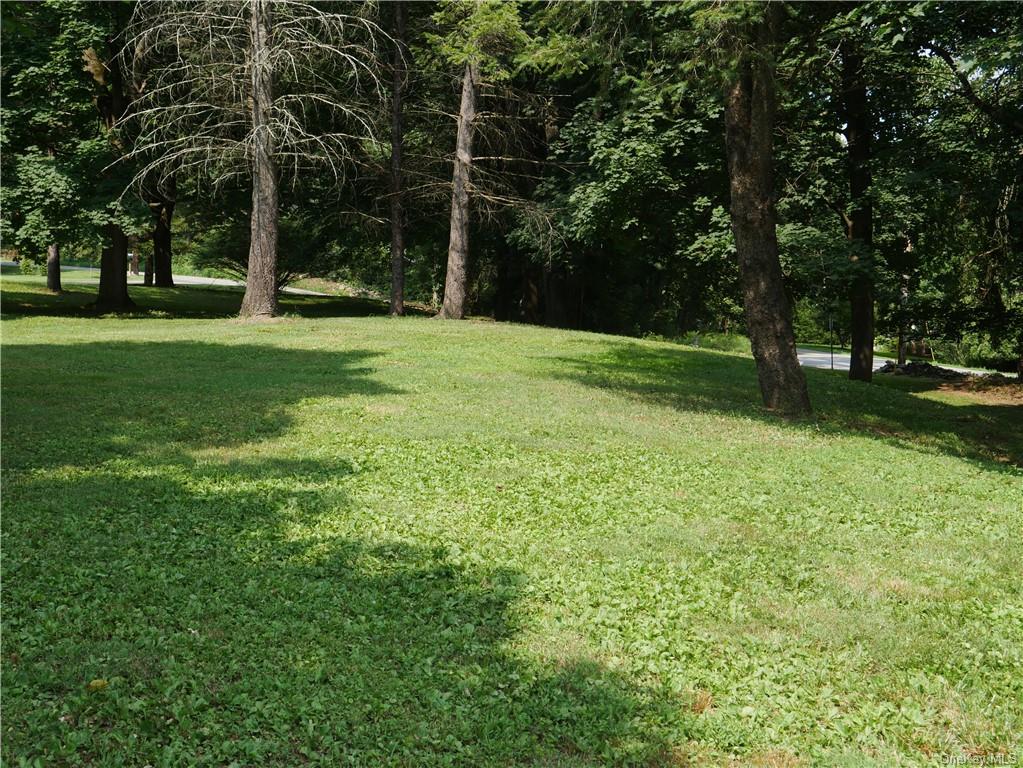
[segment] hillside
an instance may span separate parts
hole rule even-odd
[[[196,308],[191,319],[54,317],[54,312],[77,312],[74,295],[53,301],[27,281],[5,281],[3,339],[4,758],[25,754],[52,763],[103,765],[127,753],[139,764],[299,764],[305,760],[358,765],[927,765],[938,754],[1006,755],[1023,750],[1023,581],[1018,562],[1023,513],[1023,407],[1009,397],[941,390],[933,382],[895,380],[864,386],[825,371],[806,371],[817,416],[810,422],[784,422],[760,410],[753,361],[743,356],[610,336],[483,322],[295,315],[264,324],[206,317],[235,294],[182,289],[134,293]],[[327,315],[343,305],[296,297],[285,311]]]

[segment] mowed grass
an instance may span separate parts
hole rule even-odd
[[[1000,760],[1023,751],[1023,415],[1017,399],[934,389],[936,385],[902,379],[863,386],[826,371],[807,371],[817,418],[786,423],[759,409],[754,365],[748,357],[616,337],[501,324],[373,317],[291,317],[262,325],[202,316],[225,306],[219,292],[134,290],[143,311],[137,318],[93,318],[71,297],[48,298],[32,281],[5,281],[3,336],[3,760],[8,765],[697,766],[918,766],[959,758]],[[334,299],[301,301],[311,314],[344,310]],[[168,300],[192,309],[197,319],[163,319]]]

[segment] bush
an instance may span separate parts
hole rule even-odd
[[[717,332],[706,332],[694,331],[683,337],[680,341],[687,346],[741,354],[751,354],[751,346],[748,337],[740,334],[728,334]]]
[[[829,328],[829,317],[833,325],[833,337],[837,346],[846,346],[849,339],[850,314],[848,302],[841,302],[832,311],[830,315],[828,307],[806,296],[793,304],[793,331],[797,342],[807,344],[829,344],[832,339],[832,332]]]
[[[39,260],[29,257],[22,257],[19,262],[19,273],[27,275],[45,275],[47,268],[45,260]]]

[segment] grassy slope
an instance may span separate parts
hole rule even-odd
[[[759,411],[753,364],[745,357],[613,337],[506,325],[372,317],[292,319],[261,325],[219,320],[52,318],[52,300],[24,281],[4,281],[4,312],[3,331],[3,758],[92,765],[294,764],[410,765],[924,765],[950,755],[988,755],[1023,750],[1023,604],[1019,556],[1023,509],[1023,409],[928,389],[918,380],[858,386],[826,371],[807,371],[819,420],[787,425]],[[135,290],[139,303],[218,314],[238,299],[225,292]],[[353,305],[298,299],[290,308],[323,313]]]

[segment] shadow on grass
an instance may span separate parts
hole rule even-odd
[[[243,294],[242,287],[208,287],[188,285],[171,288],[133,286],[128,290],[137,307],[121,316],[137,318],[176,319],[211,319],[233,317],[238,314]],[[3,283],[2,310],[5,321],[29,316],[74,317],[99,317],[92,305],[96,297],[96,287],[87,285],[66,284],[64,293],[54,294],[44,290],[38,281],[26,282],[7,280]],[[388,315],[387,302],[366,298],[335,296],[310,296],[282,293],[280,297],[280,313],[299,315],[303,317],[355,317]],[[427,314],[411,307],[406,310],[410,315]]]
[[[197,496],[167,481],[90,477],[56,492],[101,501],[101,507],[77,518],[44,502],[56,489],[41,478],[18,491],[22,513],[34,502],[31,525],[17,509],[5,515],[5,526],[17,542],[5,551],[5,654],[16,662],[5,664],[5,757],[91,764],[131,759],[139,764],[294,765],[304,762],[367,765],[599,765],[628,755],[655,760],[666,752],[658,737],[632,723],[652,703],[615,675],[586,660],[570,660],[558,668],[546,668],[507,649],[517,630],[514,607],[521,581],[514,571],[453,564],[442,549],[329,535],[300,536],[282,524],[309,525],[309,495],[224,492]],[[94,678],[109,681],[106,690],[90,693],[86,684]]]
[[[633,759],[654,765],[671,757],[655,725],[666,717],[666,702],[586,658],[568,657],[554,665],[515,650],[522,575],[450,553],[442,546],[396,540],[353,498],[359,470],[342,442],[327,459],[246,453],[245,447],[283,433],[292,426],[285,407],[307,398],[348,396],[401,394],[372,380],[373,351],[330,352],[201,343],[100,342],[77,345],[9,345],[4,348],[3,619],[4,763],[38,759],[41,764],[266,765],[599,765]],[[234,446],[230,455],[195,450]]]
[[[980,404],[967,401],[954,405],[916,396],[914,392],[924,391],[928,385],[919,383],[910,391],[897,383],[879,379],[872,385],[849,381],[841,374],[805,368],[817,426],[827,431],[849,434],[863,434],[905,446],[937,451],[978,461],[988,468],[1015,471],[1011,465],[1023,466],[1023,407],[1010,404]],[[563,369],[554,375],[595,387],[620,392],[642,400],[684,410],[706,411],[742,415],[781,424],[787,423],[759,407],[760,397],[753,359],[689,349],[654,348],[644,345],[623,342],[596,356],[560,359]]]
[[[225,447],[272,438],[283,433],[292,423],[286,407],[307,398],[399,394],[373,379],[370,363],[377,353],[369,350],[330,351],[283,348],[270,345],[227,345],[199,342],[116,342],[73,344],[3,345],[4,394],[2,403],[6,468],[52,466],[64,464],[88,466],[117,457],[144,462],[168,452]]]
[[[302,763],[374,765],[597,765],[629,758],[658,761],[668,754],[659,737],[635,724],[655,703],[620,678],[586,659],[570,659],[553,669],[509,650],[518,628],[514,611],[522,580],[513,570],[455,563],[443,549],[334,533],[330,528],[355,514],[343,486],[353,467],[304,465],[304,478],[331,486],[297,491],[289,484],[294,468],[269,461],[214,471],[215,485],[200,473],[185,480],[94,472],[76,478],[18,477],[5,505],[5,719],[4,758],[13,764],[21,757],[52,763],[112,764],[295,765]],[[90,680],[107,681],[104,690],[89,691]]]

